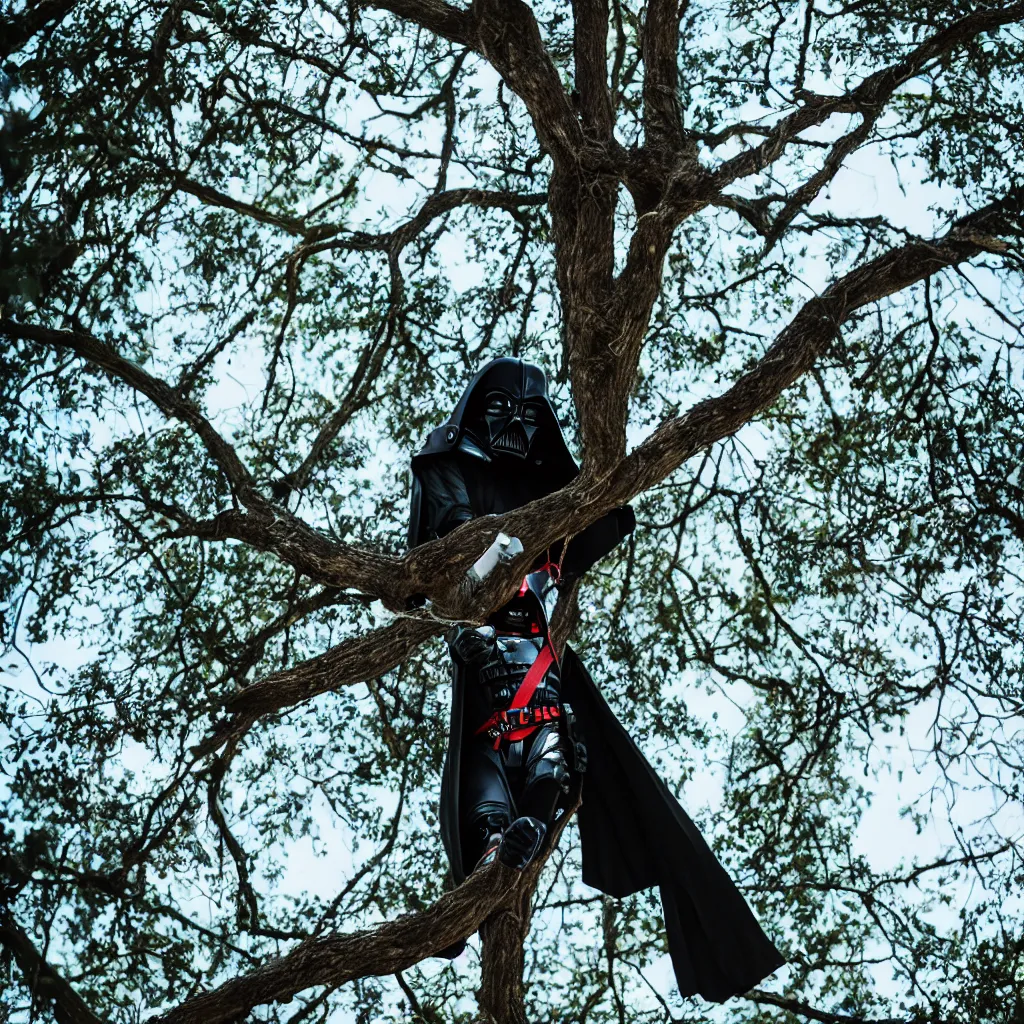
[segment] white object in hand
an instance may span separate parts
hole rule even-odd
[[[478,581],[485,579],[493,570],[499,562],[507,563],[524,551],[523,545],[519,539],[500,532],[490,546],[474,564],[469,571],[469,576]]]

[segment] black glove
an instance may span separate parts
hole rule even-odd
[[[536,857],[540,851],[546,834],[546,826],[537,818],[526,816],[514,820],[504,832],[498,851],[498,859],[505,865],[516,870],[524,870]]]
[[[488,661],[495,652],[496,636],[494,628],[489,626],[478,628],[457,628],[448,634],[447,638],[452,658],[457,663],[467,668],[479,667]]]

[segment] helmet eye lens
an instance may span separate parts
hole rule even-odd
[[[524,424],[531,426],[535,426],[539,423],[540,417],[540,411],[535,404],[530,403],[523,406],[522,413],[522,417]]]
[[[510,403],[507,397],[499,393],[493,393],[488,396],[486,408],[486,415],[496,417],[507,415],[510,411]]]

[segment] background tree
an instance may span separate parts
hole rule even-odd
[[[1024,1019],[1021,843],[1021,311],[1023,3],[579,0],[575,3],[285,0],[37,0],[5,9],[3,149],[3,591],[5,660],[0,934],[7,1013],[84,1024],[157,1014],[178,1021],[278,1020],[583,1021],[1008,1021]],[[493,867],[446,896],[434,813],[447,701],[440,635],[452,620],[478,621],[507,598],[533,554],[627,500],[641,520],[627,548],[563,603],[559,636],[573,632],[618,711],[702,825],[791,963],[763,987],[716,1010],[678,1000],[666,967],[655,898],[600,899],[581,886],[572,824],[538,880]],[[510,352],[545,364],[584,472],[564,491],[405,555],[406,461],[483,360]],[[500,527],[524,540],[522,562],[474,590],[464,572]],[[453,964],[423,958],[484,923],[482,949]]]

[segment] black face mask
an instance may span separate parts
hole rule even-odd
[[[538,400],[521,398],[503,389],[494,389],[485,394],[481,418],[476,428],[481,439],[486,441],[492,455],[526,459],[534,445],[541,423],[542,405]]]

